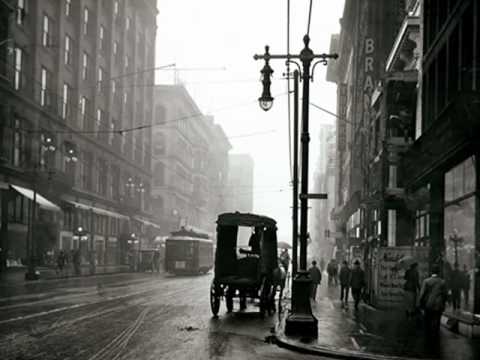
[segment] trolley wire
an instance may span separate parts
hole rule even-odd
[[[311,18],[312,10],[312,6],[313,0],[310,0],[309,8],[308,21],[307,31],[307,35],[309,35],[310,31]]]

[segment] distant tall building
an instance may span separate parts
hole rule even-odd
[[[334,223],[331,219],[330,214],[334,207],[335,201],[335,154],[336,148],[335,125],[321,125],[318,136],[319,144],[319,153],[316,164],[313,181],[312,193],[327,193],[328,198],[325,200],[311,200],[310,205],[312,209],[310,213],[311,233],[311,240],[309,254],[314,257],[321,254],[322,257],[329,258],[333,255],[334,241],[329,235],[335,231]]]
[[[155,89],[155,125],[153,137],[154,176],[153,191],[153,211],[161,226],[163,236],[181,226],[185,226],[212,233],[215,231],[215,221],[217,216],[225,207],[225,201],[224,194],[227,183],[228,169],[228,152],[231,146],[221,126],[214,123],[213,117],[203,115],[194,101],[183,85],[157,85]]]
[[[252,212],[253,210],[253,191],[254,161],[250,154],[230,154],[229,159],[229,170],[228,183],[226,197],[226,201],[228,205],[227,211]]]
[[[153,117],[153,68],[155,64],[156,0],[15,1],[1,0],[0,6],[0,158],[1,246],[4,254],[8,253],[9,263],[21,261],[32,255],[41,263],[56,249],[69,250],[80,249],[82,261],[99,265],[124,263],[133,233],[142,247],[154,238],[157,227],[150,219],[151,157],[151,124]],[[29,217],[35,192],[38,205],[34,222]],[[27,242],[31,232],[33,241]]]

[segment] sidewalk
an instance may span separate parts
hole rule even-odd
[[[314,339],[286,336],[284,332],[285,319],[288,315],[287,310],[282,315],[276,329],[276,341],[279,346],[306,353],[342,358],[363,359],[457,359],[468,360],[480,359],[480,340],[469,339],[454,333],[442,326],[439,344],[430,344],[426,342],[421,324],[417,324],[414,320],[408,320],[397,313],[380,311],[362,303],[357,314],[353,309],[353,302],[350,298],[349,310],[342,309],[339,297],[339,287],[328,288],[323,281],[317,292],[317,301],[312,304],[312,310],[318,321],[318,337]],[[396,316],[398,321],[392,321]]]
[[[36,282],[43,280],[61,279],[85,276],[91,275],[89,265],[82,265],[80,269],[80,275],[76,275],[71,267],[66,267],[62,273],[58,273],[56,268],[50,267],[37,267],[36,269],[40,274],[39,280],[33,280],[28,282]],[[0,273],[0,283],[5,284],[17,284],[25,282],[25,273],[27,269],[26,267],[16,267],[14,268],[9,268],[5,271]],[[128,265],[97,265],[96,268],[95,275],[127,272],[131,271]]]

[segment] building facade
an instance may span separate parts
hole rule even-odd
[[[375,180],[370,173],[368,152],[364,151],[372,141],[371,126],[371,103],[376,85],[383,78],[388,55],[394,38],[404,16],[406,6],[404,1],[379,1],[373,0],[360,2],[347,0],[341,22],[341,33],[337,36],[332,37],[332,46],[339,54],[339,61],[335,64],[330,65],[327,80],[337,82],[337,129],[336,206],[332,215],[336,223],[336,233],[344,235],[337,237],[337,246],[342,255],[348,257],[348,253],[359,247],[367,237],[367,214],[366,207],[369,190],[372,186],[371,181]]]
[[[478,141],[473,139],[479,130],[478,111],[478,69],[477,58],[480,5],[475,1],[411,1],[404,2],[398,13],[403,16],[400,22],[381,22],[381,32],[386,36],[383,45],[377,48],[377,40],[362,42],[365,53],[375,54],[373,60],[364,57],[364,66],[360,71],[366,72],[371,69],[370,64],[381,63],[381,70],[376,76],[368,98],[362,94],[355,96],[353,92],[359,81],[358,70],[352,64],[357,36],[349,19],[361,19],[361,12],[352,18],[351,14],[357,5],[346,3],[339,43],[340,61],[336,69],[338,89],[337,156],[337,206],[334,214],[337,224],[344,233],[346,246],[358,245],[369,279],[370,298],[372,302],[382,295],[373,271],[379,260],[379,254],[407,249],[413,254],[426,254],[424,275],[432,265],[439,265],[449,287],[453,280],[452,273],[458,269],[461,273],[463,288],[470,290],[462,293],[462,310],[466,313],[478,314],[480,310],[480,298],[478,240],[480,232],[478,188]],[[360,174],[363,184],[353,185],[355,166],[352,151],[362,152],[364,148]],[[359,125],[360,137],[364,137],[366,146],[355,147],[355,117],[364,119],[363,125]],[[355,102],[364,101],[364,113],[351,113]],[[398,294],[392,287],[390,294],[392,298]]]
[[[441,265],[444,276],[448,281],[456,263],[467,281],[470,291],[462,295],[462,310],[480,315],[480,267],[479,174],[478,158],[480,151],[477,135],[479,131],[479,96],[480,74],[478,64],[480,4],[476,1],[423,1],[423,53],[421,74],[422,90],[422,111],[415,127],[415,141],[404,155],[405,188],[414,200],[416,245],[429,246],[430,263]]]
[[[254,161],[251,155],[247,154],[229,154],[229,168],[227,192],[225,196],[227,207],[227,211],[232,212],[253,212],[254,174]]]
[[[228,174],[228,152],[231,146],[223,130],[219,125],[214,123],[213,117],[203,115],[183,85],[160,85],[155,87],[155,104],[156,108],[154,133],[153,152],[154,159],[153,208],[155,216],[161,224],[163,236],[183,226],[192,227],[211,234],[215,232],[215,221],[217,216],[225,207],[225,192]]]
[[[153,69],[155,61],[156,2],[149,0],[118,0],[46,1],[10,0],[12,11],[2,18],[0,97],[0,141],[1,229],[2,248],[8,253],[9,263],[23,262],[31,253],[39,264],[49,262],[53,251],[61,249],[70,252],[79,249],[82,261],[95,265],[120,264],[127,261],[127,253],[143,246],[154,238],[157,225],[150,221],[151,159],[151,125],[153,117]],[[37,197],[38,208],[32,205],[33,197]]]

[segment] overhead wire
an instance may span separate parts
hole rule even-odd
[[[193,118],[206,116],[200,112],[199,113],[188,115],[173,119],[168,120],[158,123],[146,124],[123,128],[116,129],[94,130],[85,130],[69,129],[67,124],[60,124],[67,129],[63,130],[59,130],[43,129],[39,130],[25,129],[24,130],[31,133],[40,133],[46,131],[50,133],[61,134],[98,134],[103,133],[107,134],[110,133],[122,135],[127,132],[129,132],[162,126],[168,123],[179,122]],[[251,100],[249,101],[222,107],[213,110],[213,113],[217,113],[223,111],[245,106],[253,104],[257,102],[257,100]],[[63,94],[61,95],[57,92],[46,89],[47,93],[59,100],[59,104],[63,104],[64,99]],[[97,118],[92,114],[91,111],[85,111],[84,118],[95,123],[97,122]],[[81,112],[81,105],[76,105],[76,101],[72,101],[67,105],[76,112]],[[25,75],[24,76],[35,84],[40,85],[40,90],[42,85],[41,81],[32,75]],[[15,65],[8,65],[13,71],[18,71]],[[276,97],[285,95],[285,93],[280,93],[275,95]],[[64,121],[60,114],[54,114]],[[122,117],[117,120],[122,120],[126,118]]]
[[[313,0],[310,0],[309,9],[308,18],[307,35],[309,35],[310,31],[311,18],[312,10],[312,6]]]
[[[289,159],[290,181],[293,182],[293,176],[292,153],[292,131],[291,126],[292,128],[291,119],[291,98],[290,75],[290,63],[287,59],[286,65],[287,69],[287,77],[286,75],[287,83],[287,100],[288,122],[288,139]],[[287,56],[291,55],[290,54],[290,0],[287,0]]]

